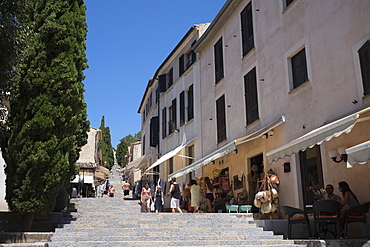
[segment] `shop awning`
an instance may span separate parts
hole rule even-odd
[[[356,113],[333,122],[320,127],[304,135],[285,145],[278,148],[267,153],[266,154],[268,160],[268,164],[283,158],[299,152],[299,151],[303,151],[316,145],[320,145],[323,141],[328,141],[334,137],[337,137],[344,133],[349,133],[352,129],[356,123],[360,115]]]
[[[122,168],[123,171],[134,169],[137,169],[140,165],[141,161],[145,158],[146,158],[146,156],[142,156],[138,158],[129,163],[128,163],[126,167]]]
[[[84,183],[87,184],[93,184],[94,182],[93,176],[89,176],[85,175],[86,176],[79,174],[81,175],[76,175],[75,179],[70,182],[73,183],[77,183],[81,180],[82,182],[82,179]]]
[[[233,141],[220,148],[208,155],[181,169],[167,176],[169,180],[175,177],[179,177],[196,170],[209,163],[235,150],[236,149],[235,142],[236,141]]]
[[[370,159],[370,140],[368,141],[367,141],[347,149],[346,148],[346,152],[348,156],[347,164],[347,168],[352,168],[356,163],[363,164],[367,163]]]
[[[150,166],[145,172],[146,173],[150,170],[162,163],[171,158],[181,151],[181,150],[195,139],[198,137],[195,137],[177,147],[164,155]]]
[[[246,142],[251,141],[255,139],[259,138],[270,131],[286,121],[286,119],[284,115],[279,118],[279,119],[264,127],[256,131],[251,134],[241,138],[235,140],[235,144],[238,145],[242,144]]]

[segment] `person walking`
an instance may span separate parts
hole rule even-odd
[[[191,180],[190,185],[191,202],[191,206],[194,207],[194,212],[198,212],[200,205],[200,187],[195,180]]]
[[[171,195],[171,205],[172,213],[175,213],[175,209],[177,209],[181,214],[182,212],[182,211],[180,207],[180,202],[182,190],[178,183],[177,185],[176,178],[172,178],[172,183],[170,189],[168,193],[168,195]]]
[[[214,197],[213,192],[214,188],[209,178],[210,177],[205,177],[205,184],[206,196],[208,212],[211,213],[213,213],[213,208],[212,203],[213,205]]]
[[[163,193],[161,189],[161,186],[157,186],[156,192],[155,195],[155,212],[158,213],[163,211],[163,207],[164,203]]]
[[[141,212],[146,213],[150,212],[150,204],[152,201],[151,193],[151,189],[149,187],[149,183],[147,182],[145,182],[145,187],[142,189],[140,203],[141,201]]]
[[[129,197],[130,187],[130,183],[127,181],[126,180],[122,186],[124,194],[124,198],[128,198]]]
[[[111,186],[110,184],[108,192],[110,198],[113,198],[115,195],[115,189],[112,184]]]

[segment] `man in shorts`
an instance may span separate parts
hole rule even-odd
[[[176,178],[172,178],[172,183],[170,189],[168,193],[168,195],[171,195],[171,205],[172,213],[175,213],[175,209],[177,209],[181,214],[182,212],[182,211],[180,207],[180,202],[182,190],[178,183],[177,185]]]
[[[130,183],[127,181],[125,181],[122,186],[122,187],[124,194],[124,198],[128,198],[129,197],[130,187]]]

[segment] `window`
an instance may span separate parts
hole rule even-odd
[[[155,93],[155,101],[157,105],[159,101],[159,87],[157,87]]]
[[[242,46],[243,56],[245,56],[253,47],[254,49],[254,41],[253,28],[252,5],[250,1],[249,3],[244,9],[241,13],[242,41]]]
[[[215,84],[217,84],[220,80],[224,78],[223,61],[223,45],[222,38],[220,38],[218,42],[214,45],[214,49],[215,65],[215,80],[216,80]]]
[[[155,147],[159,144],[159,118],[157,115],[156,117],[152,117],[150,121],[150,146]]]
[[[188,96],[187,100],[188,104],[188,121],[189,121],[194,118],[194,101],[193,90],[193,86],[192,84],[189,88],[187,96]]]
[[[187,165],[191,165],[194,161],[194,159],[192,159],[194,156],[194,145],[192,145],[187,148],[187,156],[189,157],[193,157],[191,158],[187,158]],[[191,171],[193,172],[188,173],[187,177],[187,181],[191,181],[195,176],[195,171]]]
[[[167,80],[168,82],[167,89],[171,87],[173,84],[173,68],[172,68],[168,71],[167,76]]]
[[[171,174],[174,172],[174,166],[173,157],[172,157],[169,159],[168,166],[169,164],[168,168],[170,168],[168,170],[170,175]]]
[[[146,146],[145,139],[145,134],[142,138],[142,154],[144,157],[145,153],[145,144]]]
[[[169,108],[169,126],[168,124],[169,130],[169,134],[173,133],[177,126],[176,117],[176,98],[172,101],[172,105]]]
[[[291,58],[292,73],[293,79],[293,89],[296,88],[305,82],[308,81],[307,66],[305,51],[305,47],[303,49]]]
[[[225,102],[225,97],[223,94],[216,102],[216,106],[217,124],[217,142],[219,143],[225,140],[226,140],[226,121]]]
[[[286,8],[295,0],[285,0],[285,8]]]
[[[180,126],[184,124],[185,122],[185,93],[183,90],[180,94]]]
[[[247,125],[259,119],[258,108],[258,100],[257,85],[256,74],[256,70],[254,67],[251,71],[244,76],[245,97],[246,117],[247,121]]]
[[[365,42],[365,44],[358,50],[359,55],[361,70],[364,95],[369,95],[370,93],[370,40],[369,40]]]
[[[182,75],[185,71],[185,57],[183,53],[179,58],[179,77],[183,76]]]
[[[166,137],[167,136],[166,127],[167,118],[166,113],[167,110],[166,107],[162,109],[162,139]]]
[[[194,62],[195,64],[196,58],[196,53],[192,50],[187,53],[186,54],[186,69],[188,69]]]

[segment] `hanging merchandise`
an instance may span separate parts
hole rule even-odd
[[[263,178],[261,182],[261,185],[258,190],[258,191],[255,196],[254,205],[258,208],[260,208],[260,212],[263,214],[271,213],[275,212],[277,207],[276,206],[278,203],[278,193],[277,189],[272,186],[272,183],[270,179],[271,172],[270,170],[270,173],[265,173],[260,177],[264,177]]]

